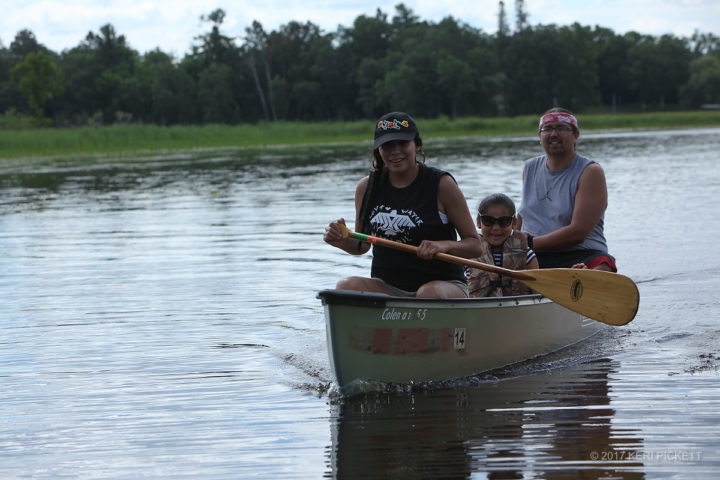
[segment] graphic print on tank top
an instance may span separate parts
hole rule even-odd
[[[413,231],[423,223],[422,219],[411,209],[402,209],[400,212],[384,205],[378,205],[373,208],[370,217],[371,230],[378,236],[403,243],[410,243],[413,238]]]

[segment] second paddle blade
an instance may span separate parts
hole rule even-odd
[[[542,269],[524,271],[534,277],[536,281],[523,281],[529,287],[569,309],[609,325],[620,326],[629,323],[636,315],[639,305],[639,294],[636,284],[629,278],[620,274],[596,270],[578,269]]]

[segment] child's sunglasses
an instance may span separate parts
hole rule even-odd
[[[481,215],[480,218],[481,221],[484,226],[490,227],[497,223],[499,224],[499,226],[504,228],[510,226],[514,218],[513,216],[502,216],[497,218],[492,216],[486,215]]]

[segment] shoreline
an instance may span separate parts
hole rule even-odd
[[[164,127],[155,125],[117,125],[60,129],[0,130],[0,164],[13,163],[9,160],[31,159],[49,163],[70,158],[80,161],[112,156],[115,160],[138,155],[149,158],[187,151],[220,151],[225,150],[279,148],[306,145],[370,144],[372,123],[367,121],[310,123],[306,122],[284,122],[232,125],[177,126]],[[720,111],[697,110],[691,111],[649,113],[579,114],[581,132],[605,130],[650,130],[720,126]],[[481,117],[422,119],[417,120],[424,139],[471,137],[483,138],[525,135],[536,136],[537,115],[488,118]]]

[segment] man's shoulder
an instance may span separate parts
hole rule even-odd
[[[526,164],[535,164],[540,163],[546,161],[547,157],[545,154],[530,158],[525,161]]]
[[[526,160],[524,164],[524,171],[529,172],[532,174],[538,170],[542,166],[546,164],[546,159],[547,159],[546,155],[539,155],[541,156],[534,157]]]
[[[573,159],[573,161],[578,162],[583,168],[593,164],[599,166],[599,164],[595,161],[587,157],[583,156],[577,153]]]

